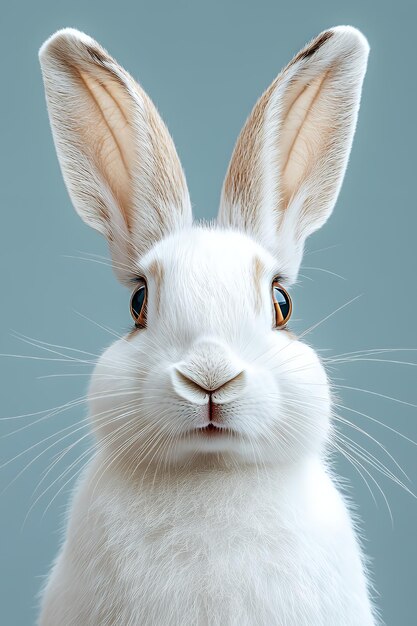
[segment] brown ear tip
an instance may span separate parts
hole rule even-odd
[[[324,46],[330,43],[329,52],[330,56],[337,55],[346,55],[355,54],[366,59],[369,52],[369,45],[365,36],[357,29],[351,26],[337,26],[322,32],[303,49],[299,53],[293,60],[291,64],[293,64],[311,58]]]
[[[328,30],[323,32],[315,39],[295,57],[294,62],[297,62],[308,58],[315,54],[334,34],[332,30]]]
[[[85,49],[88,54],[94,62],[101,64],[104,64],[106,60],[106,56],[103,51],[102,49],[97,46],[94,46],[90,44],[86,44]]]

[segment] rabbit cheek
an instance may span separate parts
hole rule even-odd
[[[331,401],[329,385],[326,373],[319,359],[312,349],[300,342],[292,342],[292,354],[288,356],[288,362],[283,364],[279,367],[281,383],[280,387],[283,401],[282,417],[278,425],[279,435],[284,441],[289,457],[295,458],[319,451],[325,444],[329,436],[331,409]]]

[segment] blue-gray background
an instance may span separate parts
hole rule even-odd
[[[295,52],[313,36],[328,26],[347,23],[359,27],[368,37],[372,48],[355,143],[346,179],[334,214],[325,228],[310,240],[300,283],[294,291],[296,330],[304,330],[359,293],[361,298],[323,323],[307,338],[326,355],[364,349],[417,347],[415,328],[416,218],[416,52],[415,39],[416,9],[412,1],[379,2],[326,0],[286,2],[269,0],[84,1],[54,2],[8,2],[1,10],[1,154],[0,215],[1,295],[0,352],[36,357],[61,358],[21,342],[11,335],[13,330],[44,341],[98,354],[113,338],[100,324],[122,333],[130,326],[127,292],[117,284],[107,266],[70,257],[85,257],[87,253],[106,254],[105,243],[82,223],[71,208],[57,164],[46,113],[37,50],[46,37],[62,26],[73,26],[92,34],[140,81],[153,98],[171,130],[186,171],[196,216],[214,217],[222,180],[237,133],[258,96]],[[66,426],[81,427],[83,406],[42,420],[42,414],[0,421],[3,433],[23,429],[1,440],[2,463],[18,457],[0,470],[1,488],[11,485],[1,496],[1,617],[2,626],[28,626],[35,621],[37,592],[59,545],[60,532],[76,466],[64,472],[88,446],[87,436],[61,459],[59,454],[85,433],[85,428],[64,439]],[[389,626],[410,626],[416,623],[417,605],[416,525],[417,505],[413,497],[381,475],[375,467],[367,467],[385,495],[393,514],[393,526],[383,495],[365,472],[377,503],[356,470],[343,459],[337,459],[338,470],[350,483],[349,491],[357,504],[383,618]],[[86,375],[57,377],[48,375],[89,373],[90,366],[38,359],[0,357],[1,417],[31,413],[63,404],[86,393]],[[417,403],[415,367],[369,360],[345,365],[332,371],[337,383]],[[360,391],[340,388],[342,404],[381,421],[410,439],[417,439],[417,415],[413,407]],[[387,428],[347,409],[342,415],[380,441],[408,473],[416,489],[416,447]],[[400,475],[385,452],[359,431],[347,426],[344,431]],[[381,356],[394,361],[416,361],[412,351]],[[33,492],[50,466],[49,472],[33,497]],[[343,275],[346,281],[323,270]],[[84,355],[67,351],[73,358]]]

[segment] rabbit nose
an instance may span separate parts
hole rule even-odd
[[[177,394],[187,400],[196,404],[207,404],[211,395],[211,401],[217,404],[229,402],[237,398],[246,386],[246,374],[244,370],[226,379],[222,379],[215,383],[214,387],[208,388],[205,383],[189,373],[184,373],[178,366],[174,366],[171,372],[171,379],[173,387]]]
[[[174,365],[171,370],[171,380],[173,387],[177,394],[187,400],[197,404],[206,404],[210,399],[217,404],[229,402],[237,398],[245,390],[247,379],[247,374],[241,363],[231,355],[214,343],[205,343],[197,347],[186,360]]]

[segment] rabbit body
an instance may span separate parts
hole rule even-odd
[[[59,31],[43,45],[40,55],[50,118],[59,160],[73,204],[83,220],[107,237],[117,278],[134,290],[130,305],[136,328],[109,347],[96,364],[89,392],[90,420],[96,439],[96,452],[76,491],[64,544],[44,591],[39,626],[371,626],[374,621],[361,554],[348,511],[326,465],[332,437],[332,408],[330,388],[323,365],[313,350],[284,328],[292,309],[287,290],[297,278],[306,238],[326,222],[336,202],[353,139],[369,48],[364,36],[351,27],[337,27],[324,32],[298,53],[257,102],[239,137],[224,182],[217,225],[194,227],[185,177],[169,133],[142,87],[95,41],[72,28]]]
[[[174,471],[158,482],[150,472],[148,480],[130,483],[113,471],[103,474],[98,483],[94,478],[101,470],[98,457],[84,476],[76,494],[66,540],[46,589],[40,626],[138,626],[144,624],[166,625],[231,626],[370,626],[375,623],[371,612],[359,549],[345,505],[324,467],[314,458],[293,470],[244,468],[239,470],[217,469]]]

